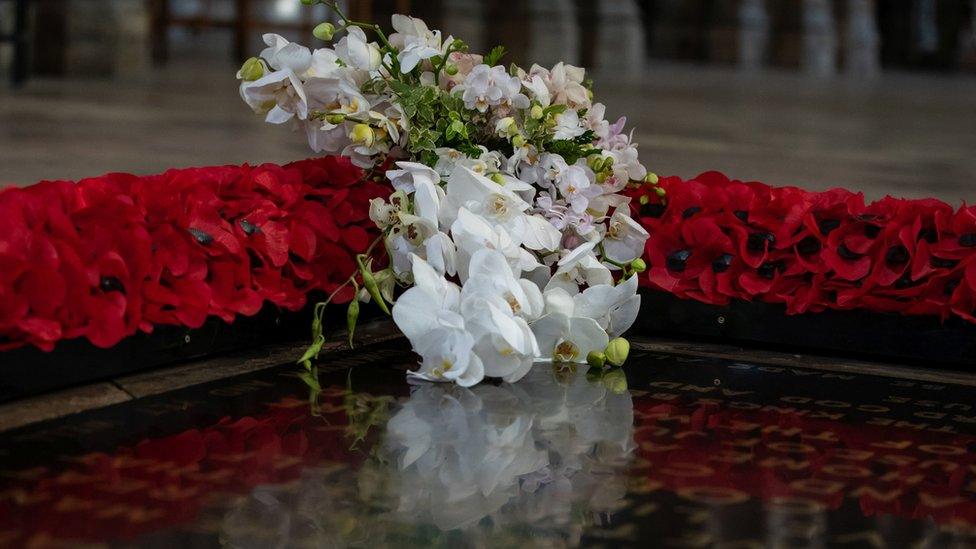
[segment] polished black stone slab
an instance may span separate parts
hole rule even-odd
[[[344,547],[647,546],[756,547],[968,546],[976,542],[976,416],[972,387],[659,354],[639,350],[639,341],[626,371],[592,372],[583,367],[539,365],[516,385],[486,383],[471,389],[405,382],[404,371],[415,360],[401,341],[328,356],[320,366],[321,391],[312,392],[289,365],[135,401],[0,434],[0,546],[100,544],[123,547]]]

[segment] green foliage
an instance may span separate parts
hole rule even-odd
[[[490,66],[494,66],[498,65],[501,60],[507,53],[506,48],[500,45],[494,47],[484,58],[484,63]]]
[[[432,152],[439,147],[451,147],[466,153],[478,150],[475,144],[478,128],[471,120],[471,113],[464,108],[463,100],[459,97],[436,87],[390,80],[389,87],[396,95],[408,119],[410,128],[408,135],[408,152],[420,158],[423,163],[433,166],[436,162],[436,156]]]
[[[566,162],[571,165],[575,163],[581,158],[594,154],[601,154],[600,150],[592,147],[592,143],[595,135],[592,130],[588,130],[578,137],[570,140],[553,140],[546,143],[544,147],[546,151],[563,156]]]

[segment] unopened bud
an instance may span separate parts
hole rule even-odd
[[[261,60],[255,57],[251,57],[244,62],[239,72],[240,78],[245,81],[256,81],[264,75],[264,66]]]
[[[357,261],[363,281],[363,285],[375,302],[385,314],[389,315],[391,314],[382,295],[378,285],[370,270],[364,260],[364,255],[357,256]]]
[[[521,135],[517,135],[512,138],[512,144],[516,147],[521,147],[526,144],[525,138]]]
[[[343,123],[346,119],[346,115],[339,113],[332,113],[325,116],[326,121],[331,124],[339,124]]]
[[[647,182],[653,185],[656,185],[659,181],[659,177],[655,174],[651,172],[648,172],[644,179]]]
[[[650,199],[648,195],[641,195],[638,200],[641,205],[645,205],[649,203]]]
[[[350,139],[355,143],[362,144],[367,147],[372,147],[375,137],[375,132],[368,124],[359,123],[354,126],[350,135]]]
[[[329,41],[333,39],[336,30],[334,25],[328,22],[324,22],[315,27],[312,32],[314,37],[324,41]]]
[[[655,192],[658,196],[663,197],[666,195],[666,190],[660,187],[655,187]]]
[[[619,337],[610,341],[605,351],[606,361],[615,366],[621,366],[626,360],[629,354],[630,346],[629,342],[625,338]]]
[[[444,70],[447,75],[451,76],[453,76],[459,73],[459,69],[457,65],[451,64],[446,66]]]
[[[505,185],[506,183],[504,176],[500,173],[495,173],[491,174],[490,179],[497,184],[501,185]]]
[[[539,105],[537,104],[532,106],[530,113],[531,118],[537,120],[542,118],[544,114],[544,109]]]
[[[307,6],[313,5],[319,0],[301,0],[301,3]]]
[[[606,357],[604,353],[599,351],[590,351],[587,356],[587,362],[591,367],[596,368],[604,368],[606,361]]]
[[[647,268],[646,262],[642,258],[637,258],[632,261],[630,265],[632,271],[636,273],[643,273]]]
[[[356,295],[354,295],[348,306],[347,313],[347,320],[348,340],[350,348],[354,348],[354,335],[360,311],[360,305]]]

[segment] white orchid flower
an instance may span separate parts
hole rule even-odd
[[[391,311],[394,322],[404,335],[413,342],[417,341],[426,333],[440,324],[439,312],[444,311],[458,313],[460,304],[460,288],[436,272],[428,263],[418,256],[414,256],[410,258],[412,267],[413,286],[401,295]]]
[[[526,214],[531,205],[513,191],[521,190],[521,186],[501,185],[462,166],[458,166],[448,180],[444,203],[440,210],[440,219],[442,226],[449,226],[453,224],[458,211],[463,207],[505,230],[517,245],[523,245],[532,250],[553,250],[557,248],[560,237],[559,231],[542,217]]]
[[[409,73],[423,61],[441,54],[441,49],[424,38],[418,37],[411,37],[406,39],[403,49],[397,55],[397,59],[399,63],[401,72],[405,74]],[[440,42],[438,34],[436,41]]]
[[[289,41],[280,35],[270,33],[262,36],[268,47],[261,52],[260,56],[268,62],[269,66],[277,71],[290,70],[299,76],[303,76],[312,64],[312,54],[309,48]]]
[[[593,241],[588,241],[578,246],[567,253],[558,261],[556,272],[545,287],[544,292],[554,288],[562,288],[571,295],[579,294],[581,285],[613,284],[613,278],[610,270],[597,259],[593,252],[597,243]]]
[[[535,336],[541,352],[541,359],[559,362],[572,362],[581,363],[585,362],[589,353],[593,351],[602,352],[610,342],[606,331],[592,318],[578,316],[555,312],[545,315],[530,325]]]
[[[636,294],[638,285],[636,276],[632,276],[615,286],[608,284],[592,285],[581,293],[574,296],[574,309],[576,315],[594,319],[613,338],[620,336],[634,324],[640,307],[641,297]]]
[[[505,256],[499,251],[486,248],[475,253],[472,257],[468,268],[470,275],[462,289],[462,301],[471,296],[480,296],[507,307],[512,315],[532,321],[541,316],[544,306],[543,296],[538,286],[528,280],[518,278],[512,270]]]
[[[527,97],[521,93],[522,84],[518,77],[510,76],[504,66],[490,67],[484,63],[475,67],[460,85],[455,88],[456,92],[460,93],[467,109],[475,109],[483,113],[487,111],[489,107],[501,106],[519,109],[525,109],[529,107],[530,103]]]
[[[371,104],[355,85],[344,79],[338,78],[311,78],[306,81],[305,86],[311,108],[327,114],[340,114],[348,120],[358,120],[367,119]],[[345,124],[345,122],[331,123],[327,119],[319,120],[322,130],[328,131]]]
[[[603,241],[605,255],[608,259],[621,263],[627,263],[642,256],[644,252],[644,246],[649,237],[649,233],[644,228],[621,209],[617,209],[609,220],[609,225]]]
[[[562,197],[576,213],[582,213],[587,210],[590,199],[600,195],[604,191],[590,181],[592,172],[580,165],[573,165],[566,168],[561,172],[557,180],[557,187]]]
[[[615,177],[625,183],[631,180],[639,181],[644,179],[647,174],[647,169],[639,162],[637,147],[631,144],[609,151],[609,153],[614,159],[613,173]]]
[[[401,161],[396,163],[397,169],[387,171],[386,176],[396,190],[413,194],[415,214],[434,223],[438,223],[438,216],[440,208],[440,203],[444,194],[439,185],[440,177],[435,171],[423,164],[413,162]]]
[[[462,387],[468,387],[478,384],[483,380],[485,373],[484,365],[480,357],[474,352],[474,336],[466,329],[463,319],[455,312],[441,312],[437,326],[425,332],[414,344],[415,351],[422,357],[420,370],[408,372],[408,376],[426,381],[445,382],[453,382]]]
[[[312,51],[310,65],[305,75],[308,78],[334,78],[340,75],[342,67],[339,62],[339,58],[337,54],[333,49],[325,48],[322,48]]]
[[[308,102],[303,82],[292,70],[282,70],[269,73],[255,81],[242,83],[240,91],[242,97],[255,113],[266,114],[266,122],[274,124],[282,124],[288,122],[297,116],[301,120],[306,120],[308,116]]]
[[[579,116],[577,111],[572,109],[568,109],[555,117],[554,138],[558,140],[569,140],[580,136],[585,132],[585,128],[581,124]]]
[[[538,75],[535,75],[530,78],[522,81],[523,86],[530,91],[533,97],[542,107],[546,107],[550,106],[552,100],[550,92],[545,82],[542,77]]]
[[[389,38],[391,44],[398,50],[397,59],[402,73],[406,74],[412,71],[423,61],[444,53],[441,41],[440,31],[431,31],[425,22],[419,19],[395,13],[392,18],[392,24],[395,31]]]
[[[337,55],[347,66],[357,69],[370,72],[377,71],[382,65],[382,57],[379,48],[375,42],[369,42],[362,27],[347,27],[347,34],[336,44],[335,49]]]
[[[393,225],[386,237],[385,241],[392,267],[398,278],[408,278],[412,268],[411,257],[414,253],[422,258],[427,256],[427,241],[439,233],[436,223],[421,217],[401,211],[398,215],[399,224]],[[434,261],[439,265],[446,266],[455,262],[451,259],[441,258]],[[431,247],[436,251],[443,250],[439,245]]]
[[[458,211],[457,217],[451,226],[451,236],[457,246],[458,256],[458,273],[463,284],[468,278],[469,274],[468,268],[471,260],[475,253],[482,249],[487,248],[499,251],[504,255],[513,272],[519,277],[522,273],[536,270],[540,265],[537,259],[529,252],[518,245],[502,227],[493,225],[483,218],[462,207]]]
[[[589,107],[591,102],[588,91],[584,85],[585,73],[584,69],[560,62],[554,66],[552,70],[548,70],[538,65],[533,65],[528,74],[528,78],[532,79],[537,76],[544,82],[549,91],[552,104],[564,104],[575,109]]]
[[[386,172],[386,176],[390,181],[394,189],[403,191],[407,193],[412,193],[416,191],[416,186],[415,182],[419,180],[432,185],[436,185],[440,183],[440,177],[437,172],[425,165],[417,162],[399,161],[395,163],[398,169],[390,170]]]

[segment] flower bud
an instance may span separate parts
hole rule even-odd
[[[459,70],[458,66],[453,64],[451,64],[446,66],[444,70],[446,74],[450,75],[448,76],[453,76],[458,74]]]
[[[630,265],[631,270],[636,273],[641,273],[646,271],[647,267],[646,263],[642,258],[637,258],[632,261]]]
[[[359,123],[354,126],[349,137],[355,143],[361,144],[367,147],[372,147],[375,137],[375,132],[368,124]]]
[[[507,135],[510,136],[518,135],[518,127],[514,117],[506,117],[499,120],[496,124],[495,129],[497,134],[503,136]]]
[[[614,394],[622,394],[627,391],[628,387],[626,376],[622,370],[614,369],[604,373],[602,380],[605,387]]]
[[[666,191],[663,188],[659,187],[655,187],[655,192],[658,196],[663,197],[666,195]]]
[[[370,270],[364,263],[364,255],[357,256],[357,261],[363,281],[363,285],[376,303],[385,314],[389,315],[391,314],[383,297],[377,282],[373,276]]]
[[[657,185],[659,181],[659,177],[655,174],[651,172],[648,172],[644,179],[647,182],[653,185]]]
[[[360,305],[358,299],[357,300],[358,295],[354,295],[348,306],[347,313],[347,320],[348,340],[350,348],[354,347],[353,339],[360,311]]]
[[[610,341],[605,351],[606,361],[615,366],[621,366],[626,360],[629,354],[630,346],[629,342],[625,338],[619,337]]]
[[[251,57],[244,62],[239,72],[239,77],[245,81],[256,81],[264,75],[264,66],[261,60],[255,57]]]
[[[590,351],[587,356],[587,362],[591,367],[596,368],[604,368],[606,361],[606,357],[604,353],[597,351]]]
[[[650,200],[648,195],[641,195],[638,200],[641,205],[646,205],[648,204]]]
[[[505,185],[506,183],[504,176],[500,173],[495,173],[491,174],[490,179],[494,182],[499,185]]]
[[[328,22],[324,22],[315,27],[312,32],[314,37],[324,41],[330,41],[334,36],[336,30],[334,25]]]
[[[331,113],[326,115],[325,119],[328,123],[333,124],[339,124],[343,123],[346,119],[346,115],[341,113]]]
[[[517,135],[512,138],[512,142],[513,146],[517,147],[521,147],[526,144],[525,143],[525,138],[521,135]]]
[[[307,6],[310,6],[315,4],[318,0],[301,0],[301,3]]]
[[[532,106],[530,113],[531,118],[537,120],[541,119],[544,114],[544,109],[539,105],[537,104]]]

